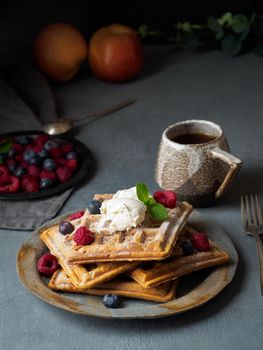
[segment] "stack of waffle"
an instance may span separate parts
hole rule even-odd
[[[213,242],[209,240],[210,246],[209,251],[203,252],[195,251],[190,255],[185,255],[182,246],[190,240],[190,236],[196,231],[186,224],[187,220],[193,208],[186,202],[177,203],[177,207],[169,211],[168,219],[162,222],[156,221],[147,214],[143,223],[139,226],[128,231],[116,232],[110,232],[105,229],[98,232],[93,228],[100,219],[100,215],[90,215],[87,210],[83,217],[71,222],[75,229],[72,233],[65,236],[59,232],[59,224],[42,230],[40,237],[53,255],[57,257],[60,267],[53,275],[49,282],[49,286],[52,290],[96,295],[102,295],[112,293],[123,296],[161,302],[169,301],[174,298],[179,277],[197,270],[224,263],[229,260],[228,255]],[[73,239],[75,231],[82,226],[87,226],[94,234],[94,243],[84,246],[78,246]],[[95,195],[95,199],[101,201],[109,199],[111,195]]]

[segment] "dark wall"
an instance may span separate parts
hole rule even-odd
[[[168,27],[180,20],[204,21],[209,13],[219,16],[226,11],[249,13],[254,11],[263,12],[263,2],[245,0],[213,1],[198,1],[194,0],[172,1],[161,0],[157,1],[90,1],[86,0],[64,1],[47,0],[45,1],[1,0],[0,5],[0,68],[7,65],[14,65],[28,60],[33,38],[44,25],[51,22],[65,21],[76,25],[88,39],[92,32],[104,25],[117,22],[129,25],[135,28],[144,23],[156,27]]]
[[[48,22],[59,21],[67,21],[77,25],[88,34],[90,32],[103,25],[114,22],[121,22],[136,27],[143,22],[155,26],[168,26],[179,20],[183,20],[188,19],[197,21],[205,19],[208,14],[212,14],[219,15],[226,11],[241,12],[261,11],[263,7],[263,2],[244,0],[216,1],[198,1],[194,0],[172,1],[100,1],[85,1],[81,0],[69,1],[37,1],[9,0],[11,1],[2,0],[0,6],[0,20],[9,20],[34,30],[41,27]]]

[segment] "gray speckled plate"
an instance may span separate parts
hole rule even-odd
[[[231,240],[221,227],[211,221],[208,220],[195,210],[190,217],[189,223],[197,229],[207,233],[210,239],[214,241],[226,251],[227,251],[231,259],[230,263],[225,265],[193,273],[182,278],[179,284],[177,298],[172,301],[164,303],[157,303],[126,298],[122,308],[114,309],[108,309],[103,306],[101,297],[84,295],[69,293],[60,293],[50,290],[47,286],[47,281],[41,278],[36,269],[36,261],[46,248],[43,243],[39,238],[39,230],[45,226],[49,226],[61,221],[63,217],[59,217],[49,222],[34,232],[30,236],[23,244],[17,254],[17,272],[23,285],[34,294],[45,301],[53,305],[75,313],[104,318],[121,318],[125,319],[138,318],[155,318],[168,316],[184,312],[200,306],[213,298],[231,282],[235,274],[238,262],[238,254]]]

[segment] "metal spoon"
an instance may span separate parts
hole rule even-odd
[[[117,104],[112,106],[106,109],[99,112],[93,113],[83,118],[76,119],[60,118],[53,122],[51,122],[43,124],[42,128],[45,133],[51,135],[58,135],[63,134],[69,131],[75,126],[80,126],[85,124],[96,119],[103,117],[123,108],[127,107],[135,102],[135,100],[129,99]]]

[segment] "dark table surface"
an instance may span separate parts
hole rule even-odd
[[[90,76],[82,77],[71,82],[54,88],[60,107],[65,117],[82,116],[130,97],[135,98],[137,103],[112,115],[85,126],[78,130],[76,137],[88,146],[96,158],[97,170],[92,179],[77,189],[63,207],[61,213],[85,207],[89,199],[97,192],[111,192],[132,186],[139,181],[147,183],[152,191],[157,188],[154,178],[155,161],[162,130],[176,121],[195,118],[212,120],[222,126],[229,141],[232,153],[244,161],[244,166],[228,193],[212,207],[199,210],[205,215],[221,225],[233,241],[239,253],[239,267],[233,282],[214,299],[204,306],[181,315],[162,319],[121,321],[97,319],[75,315],[53,307],[32,295],[21,286],[16,273],[15,262],[17,250],[30,232],[0,230],[0,350],[27,349],[37,350],[60,349],[175,349],[262,349],[263,302],[260,296],[257,259],[254,239],[245,235],[240,219],[240,195],[244,193],[257,193],[261,196],[263,188],[262,137],[263,119],[263,79],[262,58],[249,54],[234,58],[228,57],[219,52],[201,53],[175,53],[168,47],[147,49],[147,65],[144,73],[138,80],[123,84],[110,84],[99,81]],[[39,123],[30,109],[0,81],[0,106],[1,132],[39,128]]]

